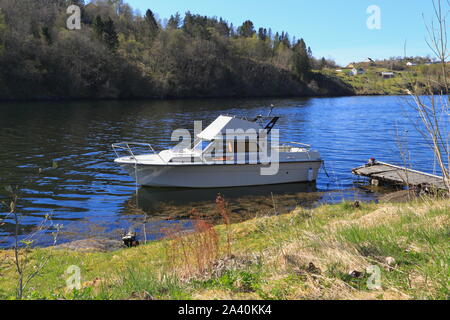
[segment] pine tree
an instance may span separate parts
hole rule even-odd
[[[153,12],[149,9],[146,12],[144,20],[148,27],[149,33],[151,38],[154,38],[157,34],[159,30],[159,27],[154,16]]]
[[[229,25],[228,27],[228,22],[220,18],[218,22],[216,23],[215,27],[219,34],[223,36],[228,37],[230,36],[230,30],[231,32]]]
[[[182,21],[180,14],[178,12],[174,15],[176,16],[172,15],[171,16],[168,22],[167,27],[170,29],[176,29],[180,28]]]
[[[325,58],[323,56],[320,63],[320,69],[322,69],[326,67],[327,66],[327,62]]]
[[[98,15],[97,15],[94,21],[93,26],[94,31],[99,38],[102,39],[103,39],[104,28],[104,24],[102,18]]]
[[[281,37],[280,38],[280,42],[281,42],[288,48],[292,47],[291,46],[291,44],[289,39],[289,35],[286,31],[286,34],[283,30]]]
[[[258,33],[258,38],[263,41],[265,41],[267,38],[267,29],[265,28],[259,28]]]
[[[255,33],[253,22],[249,20],[247,20],[238,28],[238,32],[239,36],[248,38],[253,36],[256,32]]]
[[[229,29],[230,27],[230,37],[233,37],[233,39],[236,35],[236,31],[234,26],[233,23],[231,23]]]
[[[280,43],[280,36],[278,32],[276,32],[274,36],[274,49],[277,49]]]
[[[109,19],[104,23],[104,33],[103,38],[105,42],[110,49],[110,50],[114,51],[118,48],[119,44],[118,36],[116,30],[114,23],[111,18],[107,18]]]
[[[303,39],[300,39],[296,44],[293,49],[294,52],[293,57],[293,71],[296,76],[300,79],[304,80],[308,75],[311,70],[311,62],[308,53],[306,45]]]

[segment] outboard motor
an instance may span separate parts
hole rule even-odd
[[[139,245],[139,241],[137,239],[137,235],[135,232],[129,231],[126,235],[125,233],[122,237],[122,240],[125,246],[130,247],[135,247]]]

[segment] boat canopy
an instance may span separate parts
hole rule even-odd
[[[210,141],[222,138],[226,136],[226,131],[231,129],[238,130],[243,130],[254,129],[258,133],[260,129],[262,129],[258,122],[243,119],[231,116],[221,115],[215,120],[199,134],[196,136],[201,139]]]

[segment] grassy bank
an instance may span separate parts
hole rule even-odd
[[[406,94],[405,89],[410,89],[415,88],[417,90],[431,85],[437,93],[444,88],[438,86],[440,74],[440,65],[423,65],[408,67],[403,70],[392,70],[384,67],[376,66],[360,65],[355,68],[363,67],[364,74],[350,75],[351,68],[335,69],[324,69],[316,72],[324,75],[328,78],[343,82],[353,90],[356,95],[402,95]],[[393,73],[393,78],[382,78],[382,72],[389,72]]]
[[[26,292],[26,298],[107,299],[365,299],[449,299],[450,261],[450,203],[443,201],[426,201],[422,200],[403,204],[362,204],[358,206],[348,203],[324,206],[309,210],[299,208],[287,215],[258,218],[234,225],[211,228],[204,222],[197,233],[127,249],[107,253],[93,252],[78,252],[50,249],[34,249],[29,254],[29,266],[48,258],[48,262],[38,277],[32,280]],[[16,281],[11,252],[0,252],[0,298],[13,298]],[[77,265],[81,271],[81,290],[66,290],[67,267]],[[371,266],[379,266],[381,288],[369,290],[367,282],[374,283],[374,274],[365,271]]]

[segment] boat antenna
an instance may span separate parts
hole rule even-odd
[[[270,117],[274,108],[274,105],[272,104],[269,106],[271,107],[269,112],[267,116],[268,117]]]
[[[265,117],[262,115],[261,114],[256,116],[252,121],[255,122],[263,118],[267,118],[270,117],[275,106],[272,103],[270,106],[270,110],[267,116]]]

